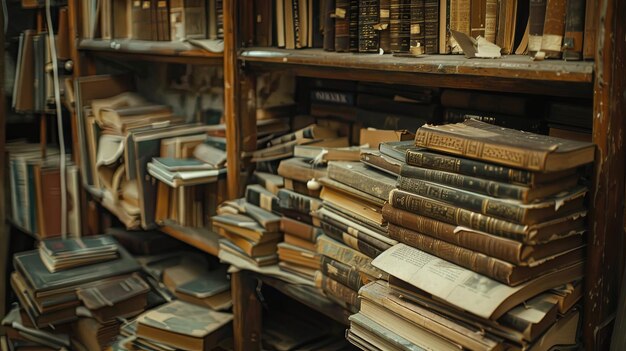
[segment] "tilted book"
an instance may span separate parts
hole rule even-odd
[[[359,190],[381,199],[387,199],[389,192],[395,188],[395,177],[391,176],[386,173],[382,173],[372,168],[369,168],[360,162],[340,162],[329,162],[328,169],[328,174],[330,178],[353,187]]]

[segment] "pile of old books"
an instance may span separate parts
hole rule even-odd
[[[57,239],[52,239],[44,240],[39,243],[39,251],[42,262],[47,267],[49,271],[53,273],[57,271],[114,259],[118,257],[118,246],[114,239],[108,236],[100,236],[91,238],[71,240]]]
[[[401,166],[397,189],[390,192],[388,204],[383,207],[383,216],[389,223],[389,236],[400,242],[377,257],[371,265],[389,274],[389,283],[377,281],[360,288],[361,308],[359,313],[351,317],[350,341],[365,349],[372,345],[383,345],[396,350],[398,343],[414,344],[423,348],[491,350],[508,349],[548,349],[553,345],[576,344],[579,312],[574,305],[581,296],[580,281],[584,271],[585,194],[588,190],[581,183],[580,167],[593,161],[595,151],[592,144],[559,139],[507,129],[471,120],[457,124],[421,127],[414,140],[417,147],[406,151],[406,165]]]

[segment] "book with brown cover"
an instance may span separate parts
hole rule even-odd
[[[305,183],[312,179],[318,179],[327,175],[327,167],[317,167],[303,158],[296,158],[292,158],[281,161],[277,173],[287,179],[290,179]]]
[[[268,47],[272,46],[272,29],[274,25],[273,23],[274,15],[273,17],[274,9],[273,4],[276,0],[256,0],[254,3],[254,9],[255,13],[254,20],[254,41],[255,45],[263,47]]]
[[[377,53],[379,48],[379,32],[375,28],[376,25],[380,23],[380,16],[379,1],[377,0],[359,0],[358,11],[358,52],[370,52]]]
[[[390,17],[389,21],[390,41],[390,49],[392,53],[400,53],[409,51],[410,43],[410,32],[411,20],[410,4],[409,0],[390,0]]]
[[[439,5],[439,19],[438,23],[439,27],[438,40],[438,53],[442,54],[446,54],[450,53],[449,40],[451,37],[450,30],[451,8],[451,0],[440,0]],[[495,17],[494,19],[494,26],[495,24]]]
[[[486,13],[487,0],[471,0],[470,17],[470,35],[473,39],[479,36],[485,37],[485,33],[486,19],[485,17]]]
[[[362,240],[343,231],[338,227],[332,225],[326,222],[322,222],[321,226],[324,231],[325,235],[358,251],[362,253],[371,258],[377,257],[383,251],[365,242],[367,241]]]
[[[448,223],[462,226],[526,243],[547,242],[555,233],[565,233],[573,229],[569,227],[561,232],[560,227],[565,223],[569,223],[573,226],[575,221],[583,219],[580,217],[586,215],[584,211],[572,214],[552,221],[546,222],[536,225],[523,225],[510,222],[463,209],[440,201],[431,199],[396,189],[391,192],[389,202],[393,207],[398,208],[442,221]]]
[[[583,36],[585,16],[585,0],[567,0],[565,24],[565,32],[563,40],[563,58],[566,60],[582,60],[583,42]]]
[[[408,245],[446,260],[503,283],[511,286],[515,286],[552,271],[583,261],[584,257],[584,246],[580,246],[565,252],[563,252],[544,260],[536,263],[531,266],[518,266],[502,260],[474,251],[425,235],[398,226],[390,225],[390,231],[393,230],[400,236],[410,233],[412,241]]]
[[[325,0],[325,5],[326,7],[322,10],[324,14],[323,38],[323,49],[327,51],[334,51],[335,49],[335,0]]]
[[[295,264],[312,269],[318,270],[320,267],[320,255],[313,251],[308,250],[288,243],[282,242],[277,245],[277,253],[281,261],[283,261]]]
[[[349,32],[350,10],[350,0],[335,0],[336,5],[334,13],[335,17],[334,16],[335,27],[334,32],[335,36],[334,41],[334,50],[338,52],[346,52],[350,50]]]
[[[339,282],[352,290],[357,291],[363,286],[363,281],[357,269],[326,256],[321,256],[320,261],[320,271],[326,276]]]
[[[410,39],[409,46],[411,51],[415,53],[419,54],[424,52],[424,48],[425,42],[424,43],[425,36],[424,19],[425,21],[424,12],[424,0],[410,0]]]
[[[61,218],[64,214],[61,211],[61,191],[60,170],[57,166],[42,164],[34,165],[35,181],[35,189],[37,201],[37,227],[39,231],[39,237],[43,238],[61,235]]]
[[[389,238],[411,245],[415,238],[424,234],[465,248],[521,266],[528,266],[544,260],[561,252],[570,250],[583,245],[584,241],[582,234],[585,230],[581,221],[577,222],[578,228],[566,228],[563,232],[554,234],[550,241],[544,243],[528,244],[483,232],[460,227],[399,209],[387,204],[383,208],[383,215],[388,222]],[[571,226],[568,222],[564,226]]]
[[[560,58],[563,44],[563,35],[565,31],[566,3],[567,0],[546,0],[546,8],[542,39],[541,50],[545,55],[546,58]]]
[[[130,275],[132,276],[111,281],[86,288],[79,288],[76,293],[79,298],[90,311],[94,317],[101,323],[106,322],[118,317],[127,317],[136,315],[143,311],[147,303],[147,296],[150,288],[146,282],[136,274]]]
[[[595,154],[595,148],[593,144],[560,139],[501,127],[478,121],[469,120],[462,123],[435,126],[431,125],[422,126],[416,133],[416,146],[428,148],[447,153],[527,170],[545,172],[559,171],[576,167],[593,162]]]
[[[318,236],[324,233],[320,229],[308,224],[300,222],[290,218],[286,217],[282,217],[280,227],[280,231],[296,236],[303,240],[310,242],[315,242]]]
[[[596,26],[597,14],[598,8],[596,0],[586,0],[585,9],[584,29],[583,48],[583,59],[587,60],[591,60],[595,57],[596,39]]]
[[[317,253],[331,258],[356,269],[367,276],[378,279],[388,280],[388,275],[371,265],[372,259],[369,257],[349,247],[326,236],[323,235],[319,237],[317,244]]]
[[[358,298],[358,293],[355,291],[329,277],[325,276],[321,271],[316,271],[314,279],[316,287],[322,290],[327,294],[339,300],[344,302],[350,306],[354,307],[358,310],[360,304],[360,300]]]
[[[348,185],[380,199],[387,199],[389,192],[395,188],[396,182],[395,177],[366,166],[360,162],[349,162],[333,161],[328,163],[328,176],[332,179]]]
[[[361,162],[369,166],[388,173],[389,175],[397,177],[399,175],[403,162],[393,158],[387,156],[383,154],[377,150],[365,150],[360,153]]]
[[[287,232],[284,232],[284,243],[299,247],[300,248],[305,249],[309,251],[313,251],[313,253],[316,249],[315,246],[315,242],[308,241],[301,238],[297,235],[292,234]]]
[[[440,18],[440,0],[424,0],[424,40],[425,54],[439,54],[439,40],[440,30],[439,26]]]
[[[379,25],[374,27],[379,33],[379,48],[385,53],[390,53],[390,30],[389,26],[390,22],[390,0],[379,0]]]
[[[484,36],[486,40],[494,44],[496,40],[496,36],[498,13],[498,0],[486,0],[485,11],[485,34]]]
[[[349,48],[350,52],[359,52],[359,44],[360,30],[359,26],[360,18],[360,0],[349,0],[350,4],[349,15],[349,29],[348,27],[349,35]]]

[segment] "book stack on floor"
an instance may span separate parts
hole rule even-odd
[[[73,237],[80,232],[80,217],[79,206],[73,205],[79,203],[79,181],[78,168],[68,159],[66,163],[66,197],[68,205],[66,214],[62,215],[61,197],[60,158],[58,149],[50,147],[46,152],[46,157],[42,156],[41,145],[21,142],[7,143],[7,153],[10,190],[10,217],[12,222],[25,232],[33,234],[40,238],[56,237],[62,235],[61,218],[65,215],[67,222],[67,233]]]
[[[27,341],[37,341],[42,345],[54,348],[61,346],[69,346],[69,338],[62,336],[57,337],[51,334],[63,333],[75,335],[79,342],[104,348],[116,335],[119,325],[114,318],[121,317],[131,317],[142,312],[146,306],[148,286],[136,273],[141,268],[134,258],[110,236],[95,236],[81,239],[50,239],[41,241],[39,250],[17,253],[14,257],[15,272],[11,275],[11,285],[19,300],[20,310],[11,315],[19,324],[10,326],[20,332],[20,326],[26,327],[28,331],[21,333]]]
[[[359,290],[362,297],[360,313],[352,317],[349,339],[362,348],[377,344],[397,348],[397,342],[405,342],[426,348],[447,349],[467,348],[484,350],[515,349],[543,350],[557,344],[576,344],[579,313],[574,305],[581,295],[578,285],[584,273],[585,187],[577,185],[581,180],[578,168],[593,161],[595,149],[592,144],[560,139],[498,127],[472,120],[458,124],[421,127],[416,134],[416,148],[406,150],[406,164],[401,167],[398,188],[390,192],[388,204],[383,207],[383,216],[389,223],[389,236],[401,242],[380,255],[372,262],[373,266],[389,274],[389,283],[375,281]]]

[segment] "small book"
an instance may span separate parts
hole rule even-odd
[[[136,315],[142,312],[146,306],[147,302],[147,296],[150,289],[147,283],[136,274],[130,275],[130,277],[114,280],[86,288],[78,288],[77,293],[79,298],[97,320],[102,323],[109,321],[117,317],[125,318]]]
[[[175,300],[145,313],[138,318],[137,336],[149,340],[158,342],[175,348],[198,351],[208,350],[211,346],[216,344],[230,333],[231,329],[232,314],[214,311],[200,306],[193,305],[183,301]]]

